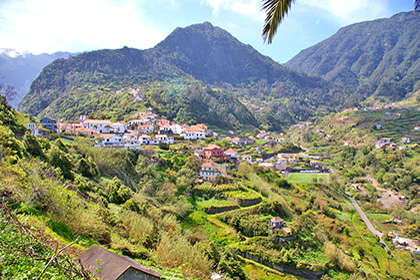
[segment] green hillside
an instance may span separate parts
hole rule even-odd
[[[345,91],[320,79],[291,71],[259,53],[248,45],[241,43],[227,32],[208,23],[204,23],[174,30],[167,38],[152,49],[140,50],[125,47],[117,50],[102,50],[85,53],[66,59],[57,60],[47,66],[32,84],[29,92],[20,104],[20,111],[39,116],[46,114],[61,119],[76,119],[80,113],[88,115],[104,113],[108,117],[123,118],[145,106],[151,105],[155,108],[162,104],[169,105],[162,111],[174,111],[174,118],[182,119],[184,114],[190,114],[193,119],[200,120],[203,116],[227,110],[231,112],[241,111],[249,115],[240,105],[220,110],[225,105],[218,96],[220,92],[229,97],[228,104],[237,103],[236,98],[248,104],[248,110],[253,108],[249,102],[266,109],[252,112],[253,117],[240,118],[235,114],[235,119],[228,115],[231,128],[247,124],[278,130],[291,123],[313,117],[316,113],[315,108],[321,106],[327,112],[343,103]],[[214,98],[206,103],[214,108],[208,111],[199,104],[193,108],[184,103],[184,99],[192,99],[189,94],[201,94],[192,90],[197,83],[213,89]],[[140,88],[145,98],[135,101],[134,97],[124,93],[129,88]],[[225,121],[216,116],[208,116],[219,118],[218,123]]]
[[[396,101],[405,98],[407,94],[419,90],[420,70],[420,58],[417,53],[420,46],[420,32],[416,27],[420,20],[420,14],[411,12],[396,14],[390,18],[358,23],[342,28],[333,36],[301,52],[284,65],[308,74],[323,76],[327,81],[332,81],[340,84],[349,90],[356,100],[361,101],[365,100],[372,104],[383,102]]]
[[[80,137],[64,143],[59,139],[38,138],[26,132],[22,125],[24,116],[11,110],[2,98],[0,120],[0,150],[2,155],[0,185],[2,220],[0,235],[1,278],[37,277],[45,270],[45,277],[60,279],[64,277],[83,278],[79,273],[80,268],[76,260],[77,256],[93,244],[100,245],[115,252],[131,257],[161,273],[167,279],[207,279],[214,271],[229,279],[301,279],[299,275],[311,278],[318,276],[323,279],[380,279],[389,278],[412,279],[420,277],[418,257],[406,251],[392,249],[393,256],[388,255],[376,239],[367,229],[343,192],[344,186],[337,183],[337,175],[332,175],[330,182],[319,181],[302,184],[292,184],[276,171],[242,163],[214,182],[201,182],[196,180],[201,163],[193,154],[193,148],[201,143],[176,143],[163,152],[150,149],[134,152],[118,149],[95,148],[89,138]],[[55,248],[62,248],[74,241],[70,248],[63,252],[58,262],[53,262],[45,268],[45,263]],[[276,215],[284,219],[285,227],[278,231],[269,230],[269,221]],[[17,240],[14,231],[25,231],[30,237]],[[414,219],[410,222],[416,226],[419,222],[418,213],[401,219]],[[383,220],[386,215],[369,215],[374,219]],[[35,250],[21,250],[23,244]],[[206,143],[215,143],[215,139],[207,139]],[[281,266],[284,271],[272,269]],[[13,256],[19,252],[19,260]],[[417,233],[406,231],[413,236]]]

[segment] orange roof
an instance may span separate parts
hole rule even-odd
[[[230,148],[226,150],[225,153],[237,153],[237,151],[232,148]]]
[[[152,125],[139,125],[138,128],[148,128],[152,127]]]
[[[88,128],[80,127],[76,127],[75,130],[75,132],[81,132],[92,133],[99,134],[99,132],[95,130]]]
[[[221,149],[221,147],[217,145],[213,144],[209,144],[208,146],[203,149],[206,149],[208,150],[211,149],[209,150],[214,149]]]
[[[108,133],[104,134],[98,134],[103,138],[110,138],[117,135],[109,133]]]
[[[138,138],[151,138],[151,136],[143,134],[144,135],[142,135]]]
[[[108,120],[102,120],[90,119],[86,119],[85,122],[91,123],[106,124],[112,124],[112,122]]]
[[[203,167],[211,167],[209,168],[215,167],[215,165],[209,162],[206,162],[200,166]]]

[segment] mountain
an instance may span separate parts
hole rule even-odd
[[[258,52],[250,46],[242,43],[224,30],[206,22],[182,28],[177,28],[164,40],[153,48],[145,50],[139,50],[125,47],[117,50],[102,50],[89,52],[65,59],[59,59],[47,66],[32,84],[29,92],[20,104],[20,110],[35,115],[47,114],[61,118],[77,118],[79,113],[121,118],[142,107],[127,95],[121,95],[118,100],[124,99],[124,111],[115,100],[115,94],[109,94],[135,87],[141,89],[145,96],[144,102],[155,107],[165,101],[170,108],[160,111],[176,110],[171,117],[179,118],[180,113],[186,110],[181,101],[186,98],[187,87],[193,84],[201,83],[203,87],[217,88],[235,94],[231,99],[239,98],[265,106],[269,104],[269,97],[297,98],[299,102],[292,101],[290,106],[283,102],[272,108],[288,116],[283,119],[306,118],[314,114],[313,108],[335,98],[326,97],[331,91],[331,86],[322,79],[291,71]],[[191,118],[198,120],[212,111],[209,107],[207,111],[198,112]],[[271,89],[264,93],[262,99],[254,100],[255,96],[266,90],[266,84]],[[268,117],[258,117],[260,124],[269,124]],[[307,110],[306,114],[289,113],[289,110]],[[220,100],[212,109],[223,107],[223,100]],[[270,110],[264,111],[272,116],[277,113]],[[242,122],[232,117],[231,124],[237,121]],[[281,123],[280,118],[271,123]],[[173,98],[178,100],[174,106]],[[212,94],[220,92],[216,90]]]
[[[0,83],[5,84],[13,85],[19,93],[14,100],[10,102],[12,106],[16,108],[24,96],[29,90],[30,85],[35,78],[39,75],[43,68],[57,58],[67,58],[73,54],[66,52],[58,52],[51,54],[47,54],[45,53],[37,55],[12,49],[0,49]]]
[[[390,18],[358,23],[342,28],[333,36],[301,52],[285,64],[287,67],[313,75],[319,75],[329,81],[337,82],[354,92],[358,99],[362,99],[385,101],[394,101],[403,99],[407,94],[420,89],[420,30],[418,26],[420,22],[420,13],[406,12],[394,15]]]

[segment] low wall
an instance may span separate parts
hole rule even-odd
[[[324,274],[326,272],[322,271],[313,271],[306,269],[300,269],[284,264],[274,264],[264,261],[260,260],[259,257],[248,252],[241,252],[241,255],[246,258],[262,264],[278,271],[287,273],[291,274],[308,279],[315,280],[319,279],[318,277]]]
[[[247,207],[255,205],[261,202],[262,201],[261,197],[254,199],[238,199],[240,198],[229,197],[228,199],[238,204],[242,207]]]
[[[205,212],[208,214],[215,214],[230,211],[232,210],[239,209],[239,206],[235,206],[237,205],[234,206],[218,207],[209,206],[211,207],[205,209]]]

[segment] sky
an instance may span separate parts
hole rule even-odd
[[[70,0],[0,0],[0,48],[7,48],[30,52],[36,54],[60,51],[78,52],[102,49],[117,49],[125,46],[141,49],[151,48],[164,39],[177,27],[183,27],[207,21],[226,30],[243,43],[248,44],[261,53],[280,63],[284,63],[303,50],[333,35],[339,28],[358,22],[388,17],[398,13],[414,10],[412,0],[296,0],[280,27],[271,45],[264,44],[261,35],[265,15],[261,10],[262,0]]]

